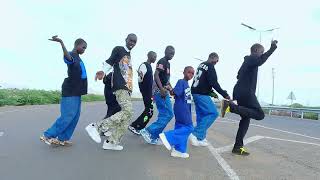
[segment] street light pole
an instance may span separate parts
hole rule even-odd
[[[253,27],[243,23],[241,23],[241,25],[253,31],[259,32],[259,42],[261,45],[262,41],[262,33],[267,32],[272,32],[277,29],[280,29],[278,28],[274,28],[266,30],[259,30]],[[258,70],[257,79],[257,97],[259,101],[260,86],[259,73],[259,72]]]
[[[273,79],[272,86],[272,105],[274,105],[274,87],[275,73],[274,68],[272,68],[272,81]]]

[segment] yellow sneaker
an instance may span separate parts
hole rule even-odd
[[[250,153],[246,151],[243,147],[239,148],[233,148],[232,153],[235,154],[239,155],[246,156],[250,155]]]
[[[226,113],[230,112],[230,105],[229,107],[230,102],[226,100],[222,100],[221,103],[221,110],[220,114],[222,118],[224,118]]]

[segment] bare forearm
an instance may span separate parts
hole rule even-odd
[[[72,61],[72,58],[66,48],[63,42],[63,41],[60,42],[64,55],[64,56],[68,61]]]
[[[159,76],[159,72],[157,71],[156,71],[154,76],[155,80],[156,83],[159,89],[163,89],[163,86],[160,80]]]

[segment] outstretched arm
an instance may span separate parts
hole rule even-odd
[[[57,35],[54,36],[53,35],[51,39],[48,40],[58,42],[60,43],[63,50],[64,57],[69,61],[72,62],[73,60],[66,48],[62,40],[60,38],[59,39]]]
[[[277,48],[277,45],[278,41],[276,40],[272,40],[271,42],[271,46],[269,50],[263,54],[261,56],[257,61],[250,61],[250,65],[253,66],[260,66],[264,64],[271,55]]]

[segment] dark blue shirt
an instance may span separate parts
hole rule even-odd
[[[188,125],[192,124],[191,104],[191,90],[189,86],[187,81],[183,79],[180,79],[177,83],[173,90],[175,95],[174,111],[176,122],[181,123],[179,124],[184,124]]]
[[[87,76],[85,67],[83,62],[77,53],[69,52],[70,56],[72,57],[72,61],[69,61],[65,56],[63,61],[67,64],[68,68],[68,76],[64,81],[62,85],[62,96],[65,97],[75,96],[79,96],[87,94]]]

